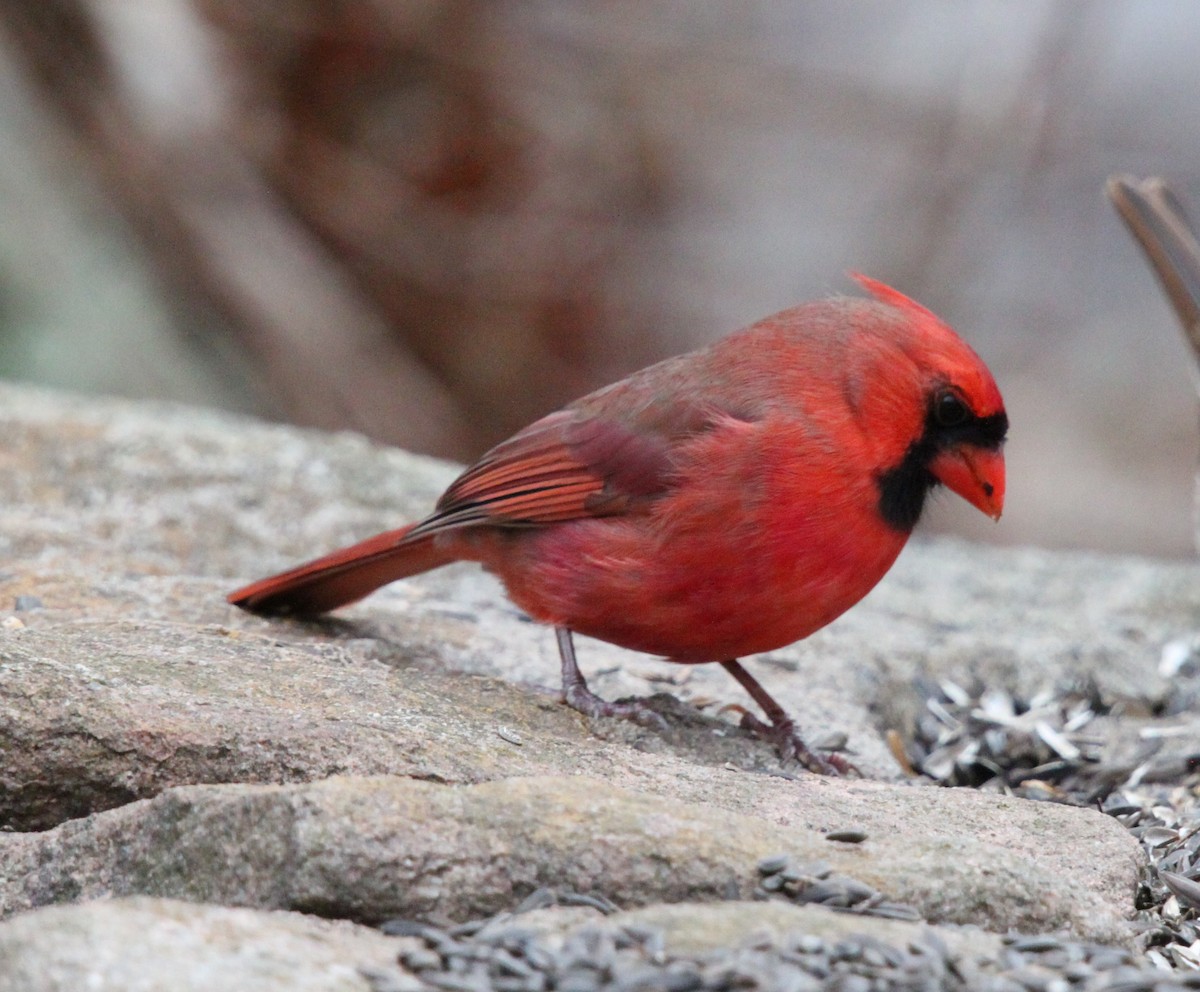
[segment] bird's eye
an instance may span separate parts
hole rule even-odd
[[[969,418],[969,410],[960,398],[953,392],[949,390],[943,390],[935,396],[933,407],[934,417],[938,426],[947,428],[961,425]]]

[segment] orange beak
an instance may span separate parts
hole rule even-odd
[[[1005,465],[1002,450],[990,450],[970,445],[961,446],[940,452],[930,464],[930,471],[944,485],[993,519],[998,520],[1002,514],[1005,492]]]

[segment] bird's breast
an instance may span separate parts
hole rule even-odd
[[[577,520],[539,530],[506,534],[478,542],[483,552],[475,555],[504,581],[512,600],[537,619],[628,648],[687,662],[711,662],[777,649],[812,634],[859,601],[887,573],[907,537],[886,525],[877,513],[873,480],[844,473],[801,473],[781,482],[743,462],[740,466],[714,466],[707,477],[679,487],[645,515]]]

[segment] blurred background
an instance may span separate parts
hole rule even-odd
[[[585,390],[807,298],[857,290],[844,273],[858,269],[893,284],[951,321],[991,364],[1012,417],[1007,513],[998,527],[956,500],[938,500],[929,526],[994,541],[1191,556],[1193,483],[1200,440],[1191,359],[1163,295],[1101,191],[1109,173],[1163,174],[1196,212],[1200,202],[1200,10],[1191,0],[846,3],[842,0],[596,0],[0,0],[0,376],[80,390],[214,405],[307,425],[358,430],[382,441],[462,460]]]

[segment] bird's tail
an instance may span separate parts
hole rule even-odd
[[[453,555],[437,547],[432,534],[408,540],[411,526],[386,532],[234,591],[226,597],[230,603],[253,613],[317,615],[357,601],[385,584],[447,564],[454,559]]]

